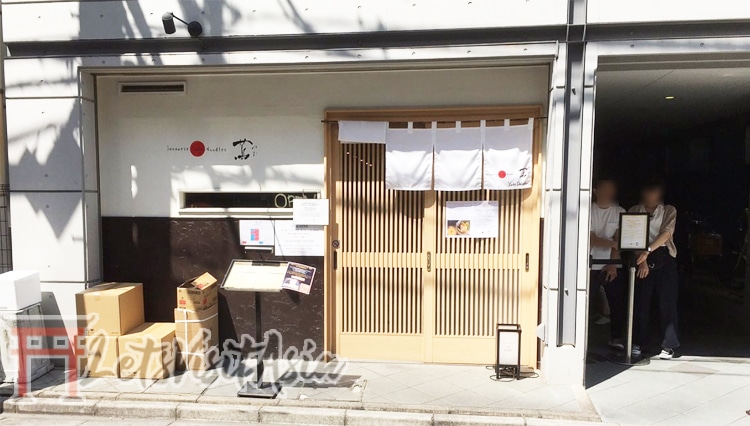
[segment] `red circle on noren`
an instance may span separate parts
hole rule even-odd
[[[197,157],[201,157],[205,152],[206,149],[204,143],[200,141],[195,141],[191,143],[190,148],[190,152],[193,156]]]
[[[507,176],[506,172],[501,170],[498,174],[499,178],[503,179],[504,178]]]

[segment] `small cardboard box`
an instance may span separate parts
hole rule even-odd
[[[218,367],[220,360],[220,352],[218,346],[213,346],[204,352],[190,353],[186,352],[182,353],[178,353],[178,366],[181,370],[192,371],[203,371]]]
[[[0,275],[0,311],[19,311],[35,304],[41,303],[41,293],[39,273],[35,271],[10,271]]]
[[[80,367],[85,367],[85,371],[78,371],[78,375],[82,375],[87,371],[89,377],[119,377],[119,361],[118,340],[118,336],[109,336],[102,334],[84,336],[85,355],[80,358]]]
[[[177,308],[197,311],[204,310],[217,303],[218,299],[218,287],[216,278],[207,272],[200,276],[189,280],[180,285],[177,289],[177,296],[178,304]]]
[[[174,372],[175,362],[175,328],[173,323],[145,323],[131,330],[128,334],[118,337],[118,348],[120,355],[120,378],[161,379],[168,377]]]
[[[87,335],[104,334],[111,336],[119,336],[138,326],[144,322],[143,292],[142,283],[105,283],[85,290],[76,294],[76,306],[78,315],[86,318],[84,326]]]
[[[178,308],[174,310],[175,320],[175,331],[179,352],[203,353],[209,348],[218,344],[218,303],[205,310],[198,311],[182,309]]]

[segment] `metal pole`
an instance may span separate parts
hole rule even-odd
[[[263,332],[261,328],[262,321],[261,306],[261,293],[256,291],[255,294],[256,327],[255,339],[258,346],[263,338]],[[256,385],[259,389],[262,387],[264,371],[264,360],[265,348],[258,354],[256,367]]]
[[[629,277],[628,311],[627,336],[627,341],[625,359],[628,364],[632,362],[631,358],[632,354],[632,340],[633,330],[634,308],[635,279],[636,268],[633,264],[629,269],[630,274]]]

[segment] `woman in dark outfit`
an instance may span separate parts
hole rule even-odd
[[[633,356],[641,356],[641,347],[646,341],[649,328],[652,300],[656,297],[658,304],[658,312],[660,324],[662,350],[659,356],[662,359],[672,359],[675,349],[680,346],[678,335],[678,278],[676,258],[677,252],[673,238],[677,214],[675,207],[663,204],[664,186],[661,181],[653,180],[644,185],[641,192],[641,204],[630,208],[630,212],[645,212],[650,214],[649,243],[647,251],[641,252],[637,259],[637,268],[635,315],[633,342]]]

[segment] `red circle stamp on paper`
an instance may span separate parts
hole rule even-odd
[[[205,153],[206,149],[204,143],[200,141],[195,141],[193,142],[192,142],[189,149],[190,149],[190,153],[195,157],[200,157]]]
[[[498,174],[499,178],[504,179],[507,175],[505,171],[501,170]]]

